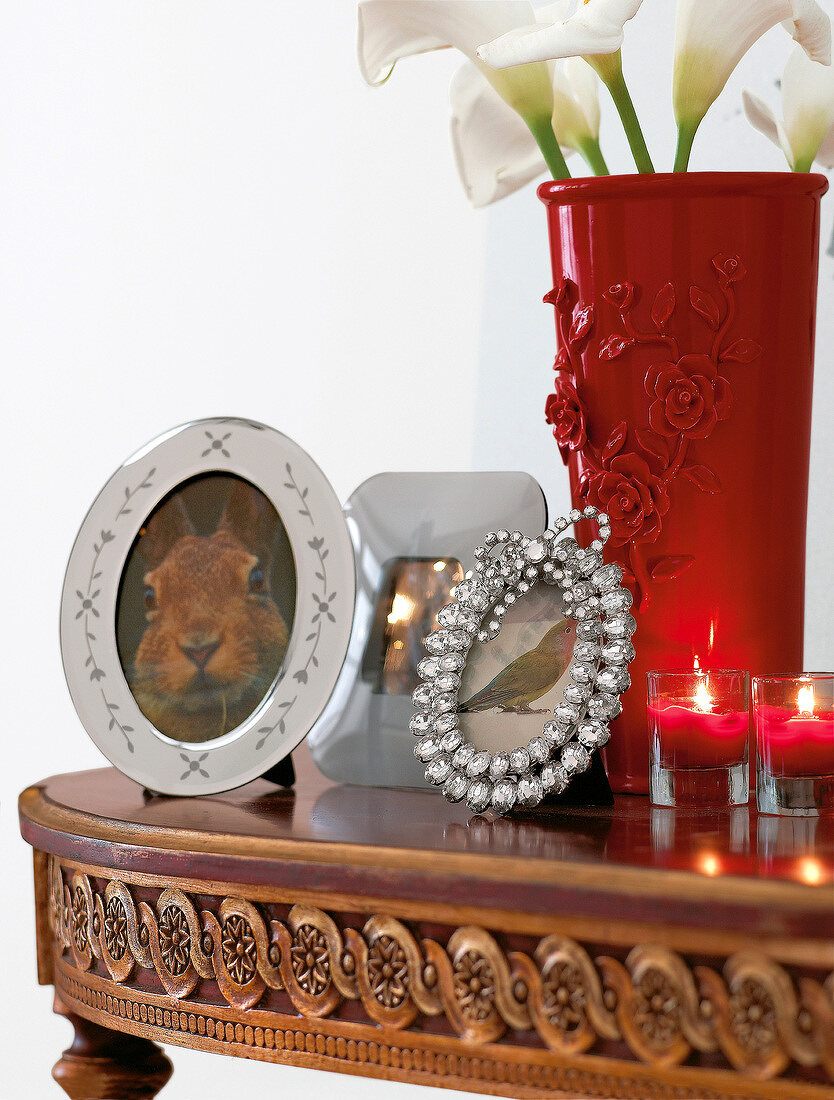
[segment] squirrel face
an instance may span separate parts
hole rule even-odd
[[[128,680],[139,707],[159,731],[180,740],[201,741],[221,735],[244,721],[268,691],[285,658],[289,635],[287,626],[269,591],[269,564],[254,552],[253,532],[243,524],[233,531],[232,516],[241,519],[241,491],[237,489],[236,513],[230,502],[216,531],[204,537],[183,530],[182,523],[173,524],[170,510],[162,533],[148,525],[149,551],[165,532],[165,555],[144,574],[144,603],[147,623]],[[244,484],[249,493],[259,492]]]

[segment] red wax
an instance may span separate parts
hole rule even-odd
[[[778,777],[834,776],[834,711],[822,711],[809,715],[801,715],[780,707],[759,705],[756,710],[757,741],[760,758],[769,773]]]
[[[653,734],[660,750],[660,764],[666,768],[715,768],[735,765],[746,759],[749,722],[749,716],[747,711],[705,712],[694,706],[690,708],[680,705],[657,706],[649,705],[648,711]]]

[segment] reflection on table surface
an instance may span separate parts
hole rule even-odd
[[[464,806],[451,806],[434,790],[401,790],[344,786],[330,783],[315,768],[305,748],[294,753],[298,778],[294,791],[283,791],[261,779],[226,794],[191,799],[152,796],[112,769],[54,777],[43,784],[46,800],[67,808],[125,824],[128,837],[163,829],[273,841],[350,845],[377,848],[480,854],[506,858],[687,871],[713,878],[722,875],[789,881],[817,886],[834,882],[834,819],[758,816],[753,805],[708,812],[695,809],[652,807],[646,797],[622,796],[609,808],[560,808],[543,806],[523,816],[500,819],[472,816]]]

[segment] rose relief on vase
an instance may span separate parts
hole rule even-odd
[[[682,477],[707,494],[721,493],[721,482],[709,463],[709,439],[717,424],[732,416],[732,389],[728,373],[755,360],[762,352],[756,341],[732,332],[736,309],[736,286],[747,274],[739,256],[720,253],[711,258],[718,291],[690,285],[684,308],[693,309],[703,322],[704,338],[698,347],[683,346],[674,334],[674,315],[682,306],[676,286],[670,281],[655,291],[647,320],[637,318],[640,291],[631,281],[611,285],[603,294],[604,304],[580,302],[576,284],[566,276],[543,300],[555,306],[559,348],[554,365],[556,376],[554,390],[547,398],[545,412],[565,464],[573,451],[581,463],[577,490],[584,501],[610,516],[612,547],[628,545],[628,568],[624,564],[625,582],[633,588],[637,610],[644,611],[650,601],[652,585],[678,577],[696,561],[683,545],[677,553],[653,557],[651,551],[675,502],[675,482]],[[641,424],[620,421],[605,439],[591,439],[582,391],[583,357],[591,354],[592,336],[599,336],[598,361],[612,361],[626,357],[637,347],[656,349],[656,356],[644,377],[645,409]]]

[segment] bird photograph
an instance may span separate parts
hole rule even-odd
[[[459,694],[460,725],[466,736],[479,747],[495,751],[512,748],[540,732],[544,720],[559,700],[576,641],[575,625],[566,618],[558,589],[542,586],[512,606],[505,617],[500,634],[490,642],[476,645],[470,650]]]

